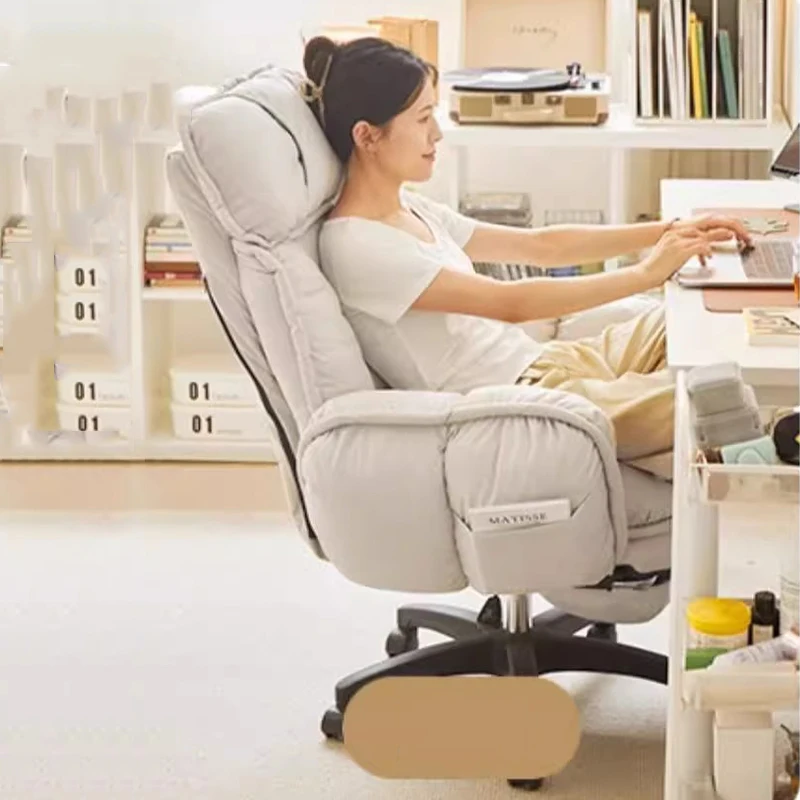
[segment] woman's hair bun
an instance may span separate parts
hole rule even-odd
[[[305,71],[308,78],[316,84],[320,84],[329,59],[333,58],[339,46],[332,40],[325,36],[316,36],[307,42],[305,48],[303,62]]]

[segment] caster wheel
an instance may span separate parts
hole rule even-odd
[[[327,739],[343,742],[343,715],[337,708],[331,708],[324,713],[321,724],[321,730]]]
[[[416,650],[419,647],[417,629],[403,630],[398,628],[392,631],[387,638],[385,648],[387,655],[391,657]]]
[[[586,635],[589,638],[599,639],[615,643],[618,641],[616,626],[614,624],[600,623],[596,623],[589,628]]]
[[[513,788],[531,792],[540,790],[544,783],[544,779],[538,778],[540,779],[509,779],[508,784]]]

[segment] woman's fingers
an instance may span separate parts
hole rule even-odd
[[[721,227],[710,229],[704,232],[705,237],[710,241],[726,241],[736,236],[735,232],[728,228]]]

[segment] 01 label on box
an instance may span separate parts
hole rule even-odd
[[[481,507],[469,510],[467,514],[467,520],[473,531],[496,531],[520,528],[534,527],[569,519],[571,515],[571,505],[567,497],[543,501],[534,501],[518,504]]]

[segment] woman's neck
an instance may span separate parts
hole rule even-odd
[[[376,171],[366,169],[357,162],[349,166],[345,184],[338,203],[339,209],[344,213],[378,219],[384,219],[398,213],[402,207],[400,197],[402,185],[397,180]]]

